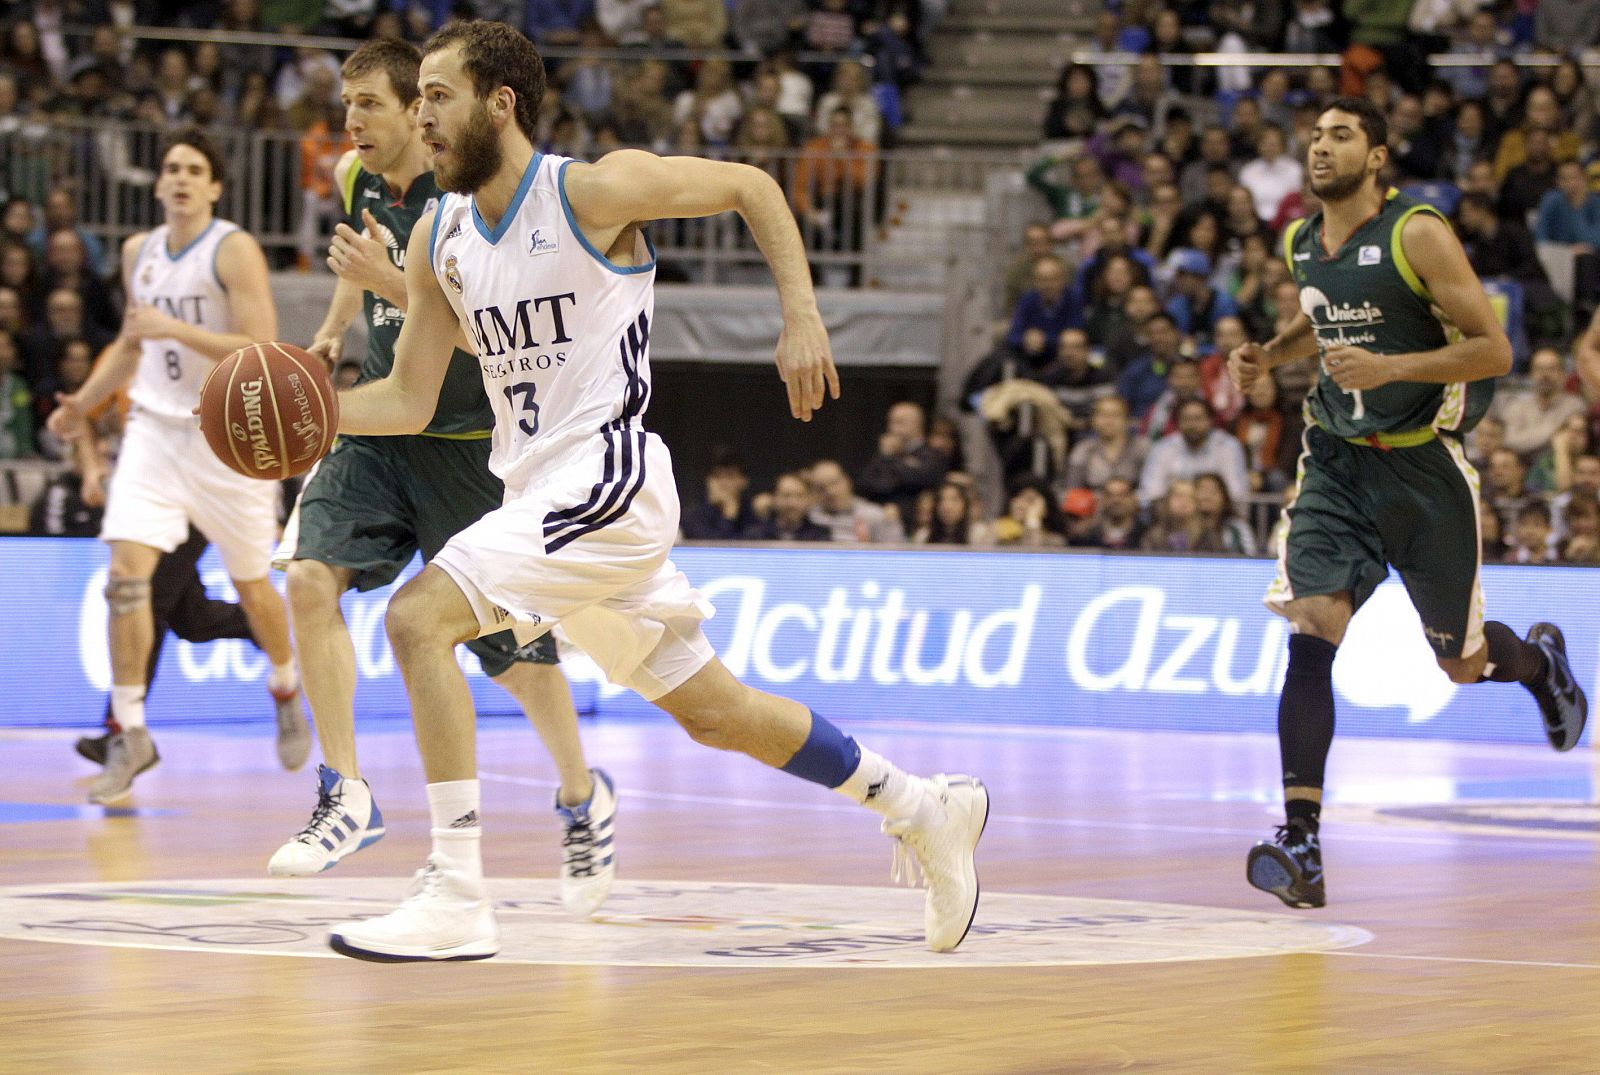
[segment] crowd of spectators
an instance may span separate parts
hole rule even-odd
[[[1146,453],[1144,442],[1130,435],[1125,404],[1117,395],[1098,398],[1093,407],[1096,435],[1075,453],[1072,465],[1093,478],[1062,499],[1047,483],[1029,475],[1018,476],[1008,487],[1002,511],[992,518],[984,514],[974,477],[963,468],[955,423],[938,417],[930,423],[922,405],[904,400],[889,409],[875,454],[851,470],[830,458],[778,475],[770,491],[754,492],[741,456],[721,450],[706,474],[704,496],[686,507],[682,521],[683,537],[701,540],[829,541],[1041,548],[1066,546],[1164,552],[1257,553],[1257,537],[1238,509],[1237,484],[1244,474],[1241,458],[1221,474],[1189,459],[1195,439],[1206,444],[1215,433],[1208,404],[1196,398],[1179,408],[1179,429]]]
[[[90,362],[119,331],[121,298],[115,247],[82,223],[85,167],[109,188],[129,190],[147,216],[163,130],[196,125],[236,149],[238,132],[277,132],[294,157],[284,172],[298,177],[298,205],[282,207],[280,218],[298,220],[298,246],[290,261],[305,270],[321,269],[330,230],[341,211],[334,188],[333,167],[349,147],[340,101],[339,54],[317,48],[135,39],[126,29],[137,25],[421,40],[447,20],[475,16],[510,21],[547,46],[579,46],[591,53],[550,61],[550,83],[540,116],[539,143],[544,150],[589,158],[622,145],[732,157],[762,166],[789,189],[793,209],[816,250],[858,250],[874,178],[868,155],[894,138],[900,89],[919,79],[928,19],[919,0],[461,0],[403,4],[362,0],[233,0],[183,4],[143,0],[27,0],[0,18],[0,457],[63,456],[43,429],[56,395],[82,381],[69,355],[86,351]],[[98,133],[63,154],[59,125],[99,120]],[[684,49],[737,53],[736,60],[696,58]],[[103,431],[115,438],[114,412]]]
[[[1098,15],[1091,48],[1138,55],[1135,63],[1068,64],[1060,73],[1028,179],[1039,209],[1004,277],[1006,325],[966,382],[961,402],[989,428],[1005,474],[1001,513],[987,518],[950,420],[905,403],[893,409],[873,460],[816,462],[753,494],[736,457],[720,461],[684,522],[686,537],[1094,546],[1165,551],[1272,552],[1268,525],[1293,482],[1310,364],[1281,368],[1244,396],[1226,379],[1225,356],[1243,341],[1270,339],[1299,309],[1278,245],[1284,226],[1317,208],[1301,165],[1309,130],[1324,103],[1339,92],[1367,95],[1390,116],[1390,181],[1449,213],[1512,331],[1520,368],[1468,445],[1484,476],[1484,546],[1487,559],[1600,561],[1598,379],[1580,383],[1573,354],[1586,348],[1600,370],[1600,339],[1583,332],[1600,298],[1600,122],[1583,67],[1558,51],[1595,43],[1600,24],[1553,3],[1261,3],[1121,0]],[[555,61],[538,131],[542,149],[589,157],[622,144],[729,156],[764,167],[783,183],[814,249],[851,250],[871,213],[872,149],[893,142],[900,90],[918,80],[935,3],[912,0],[484,0],[397,5],[351,0],[240,0],[175,6],[146,0],[33,0],[16,8],[0,35],[0,458],[62,452],[41,430],[56,391],[71,390],[119,326],[113,250],[78,219],[81,198],[50,155],[25,151],[53,121],[99,118],[290,133],[299,140],[301,264],[313,263],[332,203],[331,166],[345,147],[338,101],[338,56],[320,49],[135,42],[123,28],[151,24],[421,38],[447,19],[479,15],[518,23],[543,44],[585,46],[591,53]],[[1341,65],[1265,69],[1173,66],[1161,58],[1201,50],[1342,53]],[[132,138],[93,147],[121,177],[150,175],[154,143]],[[1571,278],[1558,289],[1542,255],[1557,247],[1570,259]],[[1431,68],[1429,51],[1484,57],[1483,64]],[[733,59],[686,59],[680,48],[731,50]],[[1546,66],[1520,66],[1513,56],[1548,50]],[[95,24],[87,38],[64,33],[63,26]]]
[[[1280,246],[1285,225],[1317,209],[1302,166],[1311,128],[1326,102],[1340,94],[1365,95],[1390,118],[1388,183],[1435,205],[1451,218],[1513,341],[1518,366],[1468,448],[1485,475],[1484,553],[1489,560],[1600,562],[1588,528],[1595,488],[1583,475],[1600,474],[1600,374],[1579,377],[1579,351],[1600,372],[1600,337],[1585,332],[1600,300],[1600,127],[1585,70],[1564,52],[1600,41],[1600,21],[1568,18],[1572,4],[1298,2],[1287,5],[1122,0],[1098,15],[1093,49],[1137,57],[1063,67],[1047,112],[1039,158],[1024,174],[1038,207],[1003,278],[1005,319],[994,348],[970,370],[961,403],[989,432],[1009,490],[1038,487],[1061,512],[1067,542],[1093,537],[1115,547],[1269,553],[1276,509],[1292,488],[1312,363],[1282,367],[1244,397],[1226,377],[1226,355],[1246,340],[1267,341],[1300,311]],[[1212,51],[1340,54],[1340,65],[1220,68],[1163,64],[1179,53]],[[1429,52],[1482,56],[1482,66],[1430,67]],[[1564,257],[1572,273],[1558,290],[1551,273]],[[1512,61],[1543,52],[1543,66]]]

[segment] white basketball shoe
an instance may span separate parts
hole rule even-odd
[[[561,895],[564,907],[571,915],[587,918],[606,901],[615,876],[614,825],[617,803],[613,782],[603,770],[592,769],[593,790],[587,802],[571,807],[560,804],[559,793],[554,806],[564,826]]]
[[[287,877],[311,876],[331,868],[345,857],[377,842],[385,833],[384,820],[365,781],[343,777],[334,769],[321,764],[318,768],[319,786],[318,802],[307,826],[273,855],[268,866],[269,875]]]
[[[974,857],[977,844],[986,824],[990,799],[985,785],[971,776],[938,774],[928,779],[929,790],[941,807],[934,819],[920,826],[910,819],[884,820],[881,831],[897,839],[892,878],[913,886],[919,873],[926,887],[925,930],[927,947],[935,951],[953,951],[965,938],[975,916],[980,890]]]
[[[500,950],[497,922],[482,879],[468,875],[446,856],[434,851],[414,877],[406,900],[394,911],[385,916],[333,926],[329,938],[330,947],[345,956],[375,962],[454,961],[487,959]]]

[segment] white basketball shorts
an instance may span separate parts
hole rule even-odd
[[[128,422],[119,458],[110,484],[100,537],[104,542],[129,541],[169,552],[187,540],[190,524],[201,531],[217,549],[231,578],[242,583],[267,578],[277,529],[278,482],[248,478],[227,468],[212,452],[196,420],[165,417],[136,407]]]
[[[715,656],[700,627],[713,609],[668,558],[678,530],[679,504],[668,449],[654,434],[620,429],[585,445],[520,494],[508,494],[507,502],[452,538],[432,561],[455,581],[473,608],[482,634],[513,627],[521,644],[559,625],[568,638],[592,658],[610,680],[652,701],[680,686]]]

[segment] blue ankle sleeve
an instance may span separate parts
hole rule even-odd
[[[782,768],[784,772],[831,789],[837,788],[844,784],[860,764],[860,748],[852,738],[830,722],[812,712],[810,732],[804,744]]]

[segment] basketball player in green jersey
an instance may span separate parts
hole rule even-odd
[[[354,737],[355,653],[338,601],[348,587],[367,590],[391,583],[419,549],[427,560],[456,533],[502,503],[502,484],[487,469],[493,420],[474,357],[458,349],[453,358],[432,420],[422,435],[405,437],[343,437],[308,482],[278,558],[287,562],[288,590],[306,690],[325,760],[319,771],[319,801],[308,826],[273,855],[268,872],[289,877],[316,874],[383,836],[383,820],[366,782],[360,779]],[[346,127],[356,144],[335,170],[350,223],[338,226],[328,262],[339,276],[335,297],[311,349],[336,363],[344,333],[360,308],[366,315],[369,342],[361,373],[362,382],[388,377],[407,302],[402,262],[413,225],[440,197],[416,123],[418,50],[400,41],[374,39],[357,50],[343,66]],[[569,912],[587,916],[605,900],[614,871],[611,841],[615,799],[609,778],[585,764],[573,702],[550,635],[519,649],[509,631],[466,643],[492,678],[517,698],[556,762],[561,781],[556,807],[565,824],[562,894]]]
[[[1306,167],[1323,209],[1286,229],[1283,253],[1300,291],[1302,313],[1267,345],[1245,344],[1230,355],[1230,373],[1243,391],[1276,366],[1319,355],[1321,369],[1306,403],[1307,427],[1296,490],[1284,515],[1279,570],[1265,601],[1290,621],[1289,662],[1278,715],[1287,821],[1273,841],[1258,844],[1247,857],[1248,882],[1295,907],[1320,907],[1326,902],[1318,832],[1325,763],[1334,731],[1333,660],[1351,617],[1395,566],[1405,585],[1439,665],[1455,683],[1520,682],[1534,695],[1553,748],[1568,751],[1579,741],[1588,705],[1571,674],[1561,633],[1552,623],[1534,624],[1523,641],[1505,624],[1484,620],[1479,578],[1478,476],[1466,458],[1461,440],[1488,408],[1495,378],[1511,369],[1511,347],[1458,240],[1437,210],[1386,187],[1377,178],[1387,159],[1387,123],[1366,99],[1338,98],[1321,114],[1312,132]]]

